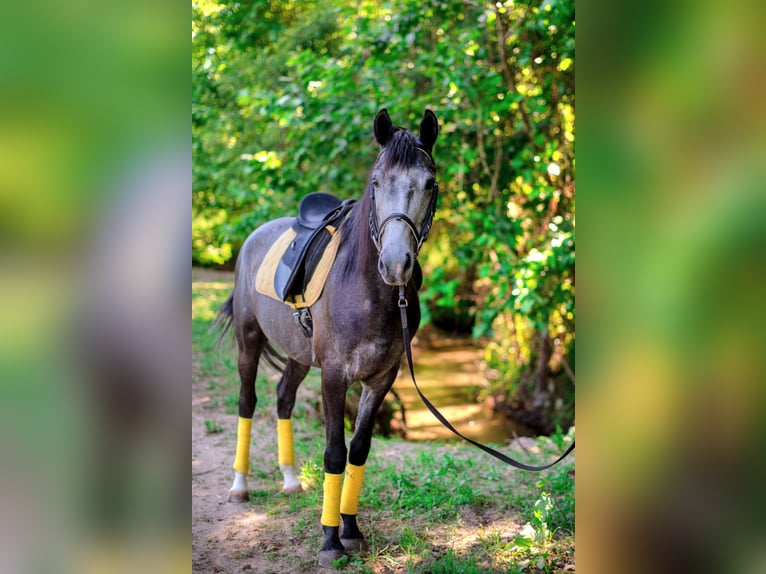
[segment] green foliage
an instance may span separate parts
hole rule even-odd
[[[235,414],[238,412],[239,398],[239,389],[232,391],[225,395],[224,399],[224,403],[226,410],[226,414]]]
[[[574,478],[569,469],[563,468],[559,470],[548,474],[536,486],[543,492],[549,492],[555,503],[552,512],[549,513],[547,520],[553,530],[560,530],[565,532],[574,533],[575,525],[574,521],[575,511]]]
[[[516,471],[466,444],[414,443],[374,437],[360,500],[360,525],[368,540],[370,551],[349,559],[343,569],[348,572],[363,573],[391,570],[411,572],[535,572],[535,564],[543,566],[536,571],[555,572],[573,563],[574,505],[574,462],[571,458],[541,474]],[[296,459],[300,465],[300,479],[307,491],[298,496],[280,493],[281,477],[276,458],[276,439],[269,455],[251,456],[250,507],[269,516],[290,516],[292,538],[319,546],[323,538],[319,526],[322,502],[324,431],[315,408],[294,419]],[[235,396],[239,385],[234,364],[224,365],[210,328],[215,309],[225,300],[232,286],[230,281],[195,280],[192,285],[193,350],[195,362],[206,379],[221,380],[210,386],[211,403],[220,404],[210,418],[224,416],[226,396]],[[573,439],[573,429],[565,434],[558,432],[551,437],[539,437],[536,442],[539,453],[520,456],[523,462],[538,463],[560,453]],[[256,417],[261,428],[273,426],[274,386],[261,381]],[[320,396],[318,379],[312,371],[302,386],[296,409],[306,404],[306,396]],[[530,534],[531,545],[525,546],[521,539],[512,537],[510,524],[531,523],[523,533]],[[233,433],[229,438],[232,450],[236,442]],[[540,508],[547,498],[552,506]],[[460,538],[465,544],[449,546]]]
[[[340,558],[333,560],[332,566],[337,569],[340,569],[348,565],[349,561],[349,556],[347,555],[342,555]]]
[[[532,521],[525,524],[520,533],[513,540],[513,546],[516,550],[516,555],[523,557],[518,564],[523,570],[531,565],[539,571],[552,572],[556,562],[552,551],[554,544],[552,532],[548,522],[554,506],[553,501],[547,493],[542,492],[534,505],[534,516]]]
[[[282,2],[274,0],[223,2],[201,0],[193,5],[192,77],[193,195],[192,257],[199,264],[220,264],[234,257],[247,235],[264,221],[295,211],[300,196],[323,189],[344,198],[360,196],[375,151],[370,134],[375,111],[387,106],[396,122],[414,129],[426,107],[436,110],[442,131],[435,151],[442,193],[432,237],[421,255],[426,278],[423,297],[426,318],[452,328],[473,328],[474,336],[487,338],[486,374],[493,394],[501,401],[515,401],[547,412],[549,427],[572,422],[573,386],[567,371],[574,371],[575,200],[574,1],[484,3],[403,1],[394,4],[383,0]]]
[[[210,434],[220,433],[223,432],[223,428],[216,421],[206,420],[204,422],[206,428],[206,432]]]
[[[434,518],[452,518],[458,514],[461,507],[471,505],[481,505],[486,497],[474,489],[474,465],[471,459],[457,459],[448,454],[437,457],[433,451],[422,450],[415,461],[411,461],[405,469],[387,468],[388,481],[381,483],[367,483],[362,496],[362,503],[376,508],[397,508],[408,515],[417,512],[430,512]]]
[[[546,522],[552,531],[564,534],[575,534],[575,484],[574,461],[569,457],[554,467],[536,476],[537,480],[534,484],[534,492],[518,496],[514,502],[524,520],[534,523],[537,510],[537,502],[544,495],[552,500],[552,509],[547,515]],[[544,459],[561,454],[571,443],[574,439],[574,428],[570,428],[569,433],[563,434],[560,429],[550,437],[539,439],[539,444],[544,440],[546,445],[540,457]]]
[[[405,526],[399,538],[398,545],[406,554],[412,555],[416,555],[423,551],[426,542],[412,529],[408,526]]]
[[[468,556],[456,554],[453,549],[449,548],[445,554],[437,559],[427,562],[413,571],[434,574],[452,574],[458,572],[464,574],[485,574],[486,568],[477,564],[477,557],[473,555]]]

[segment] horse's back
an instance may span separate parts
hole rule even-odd
[[[255,278],[267,252],[274,243],[296,220],[290,216],[270,221],[256,228],[245,241],[239,254],[236,267],[236,276],[234,296],[235,320],[249,330],[257,329],[264,334],[267,339],[292,358],[303,364],[311,364],[311,351],[306,339],[298,328],[292,315],[292,308],[277,300],[256,291]]]
[[[237,279],[241,278],[243,274],[252,275],[258,268],[268,250],[282,233],[294,223],[295,219],[290,217],[285,217],[273,220],[265,223],[254,230],[245,241],[241,249],[237,260],[236,271]]]

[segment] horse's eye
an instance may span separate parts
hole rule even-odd
[[[425,190],[432,190],[435,184],[435,179],[433,178],[429,178],[426,182],[425,186]]]
[[[371,181],[371,185],[376,188],[378,187],[378,181],[376,178],[372,178]]]

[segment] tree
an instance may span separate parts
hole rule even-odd
[[[261,222],[294,210],[300,197],[311,191],[326,190],[343,197],[360,197],[374,153],[370,123],[377,110],[386,106],[409,127],[416,125],[426,106],[436,111],[443,129],[435,153],[442,194],[432,237],[421,256],[427,279],[423,296],[427,318],[469,328],[486,342],[486,375],[497,404],[534,413],[530,421],[545,430],[572,421],[574,394],[575,170],[574,147],[574,5],[572,1],[481,3],[447,0],[427,3],[410,0],[392,3],[373,0],[288,3],[260,0],[249,2],[199,2],[193,5],[193,110],[194,195],[193,258],[199,263],[223,263],[233,258],[245,237]]]

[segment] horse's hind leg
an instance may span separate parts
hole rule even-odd
[[[265,339],[259,329],[254,329],[239,340],[238,372],[240,379],[239,414],[238,423],[236,457],[233,466],[235,473],[234,481],[229,491],[228,500],[232,502],[244,502],[249,500],[249,496],[246,478],[249,473],[249,460],[252,418],[257,401],[255,385],[258,363]]]
[[[291,417],[295,402],[297,389],[307,374],[310,367],[296,362],[292,360],[288,360],[285,370],[277,386],[277,411],[278,417],[277,428],[279,465],[284,477],[283,489],[284,493],[295,493],[303,490],[295,472],[295,458],[294,454],[292,422]]]
[[[362,549],[365,544],[363,535],[357,525],[358,502],[362,487],[366,462],[370,449],[376,414],[382,403],[396,376],[398,367],[369,384],[364,384],[358,410],[354,434],[350,444],[346,474],[343,484],[340,511],[343,522],[343,532],[341,538],[341,543],[347,551],[357,551]]]

